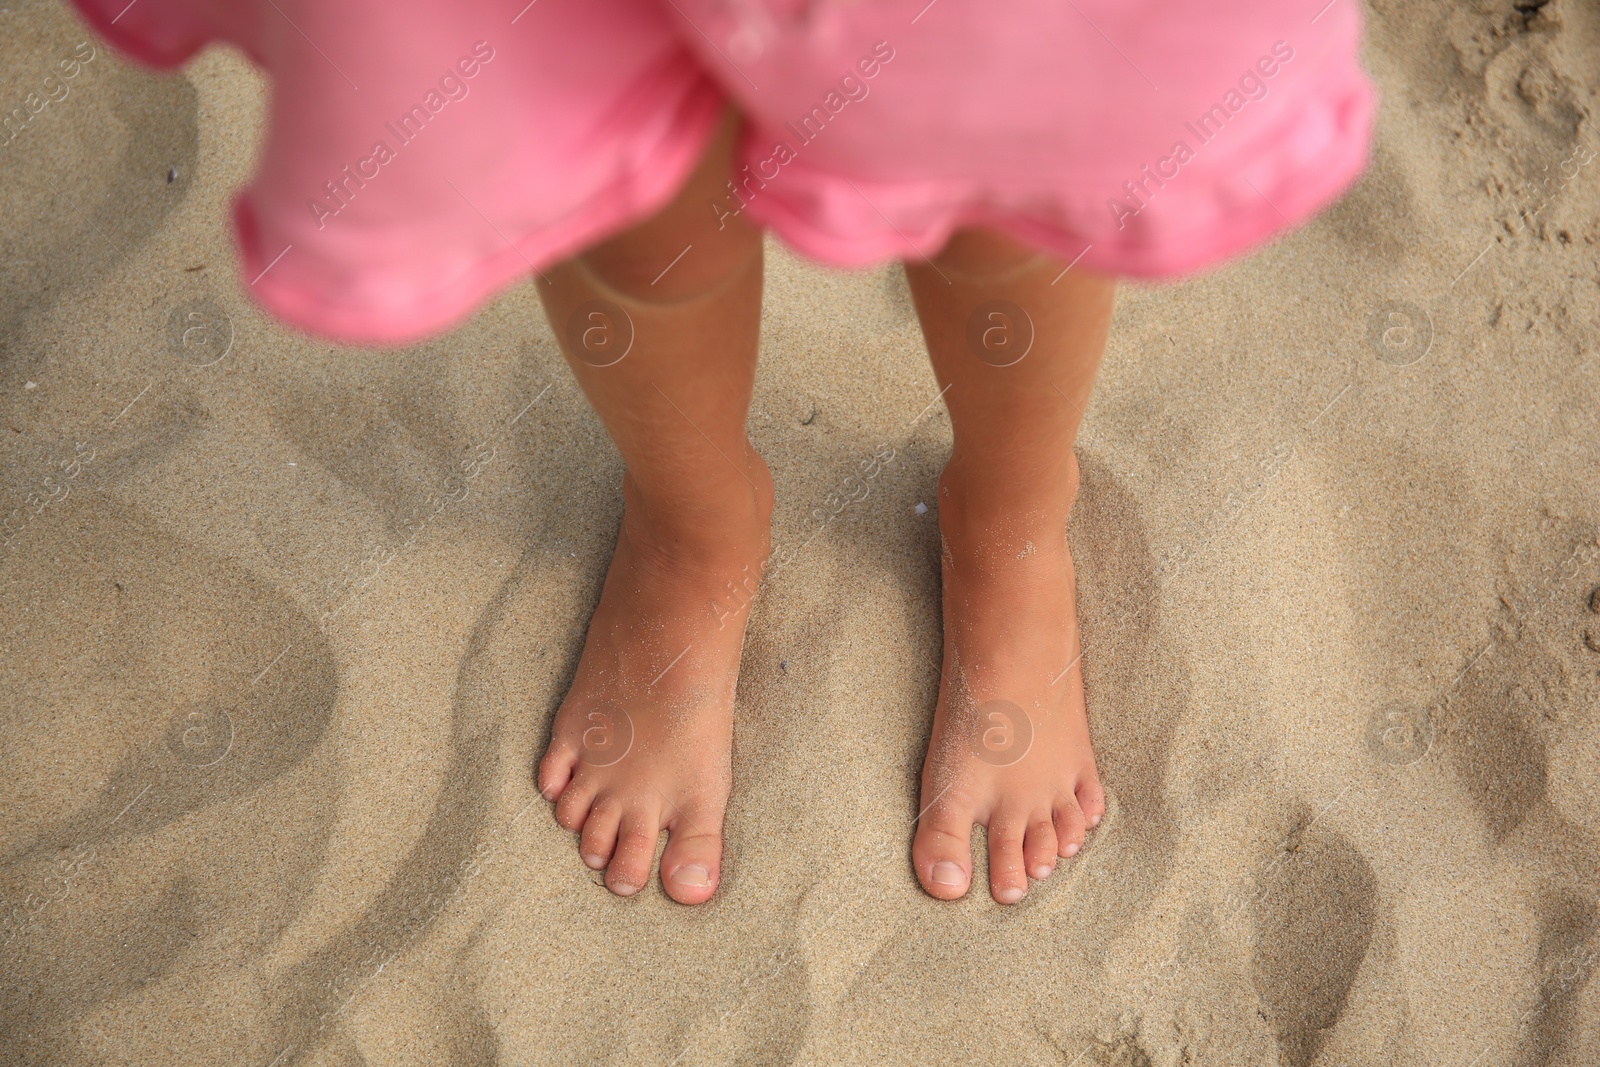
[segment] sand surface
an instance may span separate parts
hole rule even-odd
[[[977,891],[952,906],[925,897],[909,869],[909,832],[939,665],[937,530],[931,487],[951,439],[900,271],[830,273],[771,247],[761,374],[749,425],[779,484],[775,545],[798,552],[763,591],[745,648],[724,881],[713,904],[688,910],[651,888],[622,901],[585,868],[528,779],[575,663],[620,516],[620,461],[564,368],[531,285],[512,291],[444,339],[396,352],[342,350],[283,330],[243,298],[225,225],[228,194],[252,169],[264,86],[237,55],[212,49],[176,78],[156,78],[101,52],[0,156],[0,437],[4,526],[0,564],[0,1060],[8,1064],[656,1064],[807,1063],[1584,1065],[1600,1056],[1600,459],[1600,129],[1600,8],[1580,0],[1519,13],[1508,0],[1371,4],[1367,62],[1385,93],[1374,168],[1352,195],[1316,223],[1246,261],[1182,286],[1125,288],[1080,447],[1086,485],[1073,521],[1091,722],[1112,810],[1084,853],[1010,910]],[[86,34],[56,2],[14,1],[0,16],[0,103],[13,108]],[[823,527],[811,515],[867,454],[887,445],[894,455],[862,499]]]

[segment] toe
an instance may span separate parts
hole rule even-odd
[[[669,824],[669,841],[662,854],[660,866],[663,886],[668,895],[677,902],[690,905],[703,903],[714,894],[720,874],[721,840],[720,834],[721,812],[679,812]]]
[[[1061,857],[1070,857],[1076,855],[1082,848],[1085,838],[1085,819],[1076,797],[1063,794],[1057,798],[1054,815],[1058,852]]]
[[[622,815],[622,806],[619,802],[602,797],[593,804],[583,825],[579,847],[581,857],[587,866],[595,870],[604,869],[610,861],[615,849],[618,829]]]
[[[1037,880],[1048,878],[1055,866],[1058,857],[1056,832],[1049,813],[1039,813],[1030,820],[1023,843],[1023,854],[1028,875]]]
[[[930,895],[943,900],[953,900],[962,897],[969,888],[971,876],[971,848],[970,837],[973,820],[971,807],[965,804],[942,801],[923,814],[913,841],[913,859],[919,882]]]
[[[1021,900],[1027,891],[1027,879],[1024,866],[1023,845],[1027,822],[1018,818],[996,815],[989,824],[988,831],[990,885],[993,898],[1000,904],[1014,904]]]
[[[659,815],[654,806],[643,801],[626,809],[621,818],[614,852],[607,869],[606,884],[615,893],[624,897],[634,895],[647,883],[660,831]]]
[[[1092,828],[1098,825],[1104,815],[1105,807],[1104,791],[1094,770],[1090,768],[1079,783],[1076,792],[1076,797],[1087,826]]]
[[[541,794],[548,802],[557,800],[573,776],[578,760],[577,753],[563,742],[553,741],[537,768],[536,783]]]
[[[595,787],[581,780],[574,779],[563,788],[555,807],[555,818],[559,825],[571,832],[578,832],[583,826],[595,797]]]

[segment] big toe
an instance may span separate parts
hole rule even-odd
[[[704,903],[714,894],[720,877],[721,839],[719,834],[691,826],[681,826],[672,830],[660,862],[663,888],[672,899],[682,904],[693,905]]]
[[[970,837],[972,824],[971,814],[953,806],[926,813],[920,823],[913,842],[913,860],[919,881],[929,894],[941,900],[954,900],[964,896],[970,886],[972,865]]]

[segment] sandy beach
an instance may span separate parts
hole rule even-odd
[[[1256,255],[1180,285],[1126,285],[1078,448],[1085,484],[1072,521],[1089,715],[1110,811],[1084,851],[1012,909],[978,891],[947,905],[918,888],[908,850],[941,658],[936,479],[951,439],[900,266],[853,274],[820,268],[769,242],[762,356],[749,432],[776,476],[775,572],[757,600],[740,678],[723,880],[712,903],[687,909],[653,885],[622,900],[583,865],[529,777],[576,664],[622,512],[620,460],[566,368],[531,283],[514,288],[444,338],[397,350],[347,349],[288,331],[249,303],[228,233],[229,196],[254,170],[267,86],[240,55],[215,47],[169,78],[133,68],[53,0],[14,0],[0,18],[0,110],[18,107],[64,59],[79,72],[0,147],[0,463],[0,1061],[14,1065],[707,1064],[1411,1065],[1588,1067],[1600,1061],[1600,163],[1600,9],[1588,0],[1369,3],[1365,62],[1384,95],[1372,170],[1334,210]],[[870,454],[887,458],[846,509],[822,522],[823,504]]]

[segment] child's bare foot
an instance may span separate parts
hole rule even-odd
[[[1047,487],[1031,500],[1008,498],[983,490],[981,473],[962,472],[953,458],[940,481],[939,502],[943,549],[944,669],[922,784],[922,813],[912,848],[918,880],[935,898],[956,899],[968,892],[972,867],[970,835],[974,822],[988,827],[990,890],[996,902],[1015,903],[1026,894],[1029,878],[1047,878],[1060,858],[1075,855],[1105,810],[1085,714],[1072,562],[1065,536],[1066,517],[1078,485],[1075,461],[1068,486]]]
[[[723,817],[729,790],[733,704],[744,630],[769,543],[772,483],[764,462],[747,447],[748,480],[732,479],[722,503],[700,501],[691,522],[646,502],[630,478],[625,479],[626,506],[614,556],[589,628],[576,677],[555,719],[552,740],[536,774],[541,794],[556,802],[556,819],[565,829],[581,833],[579,852],[591,869],[605,868],[608,888],[625,897],[638,892],[647,882],[661,829],[671,835],[660,860],[664,889],[677,902],[696,905],[712,897],[719,879]]]

